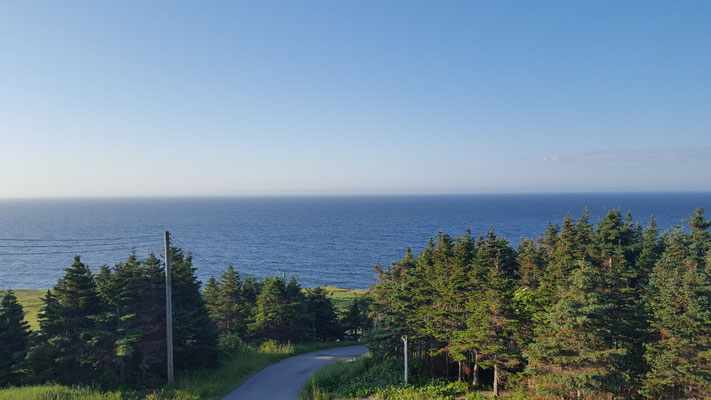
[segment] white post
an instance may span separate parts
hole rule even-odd
[[[171,269],[170,246],[170,241],[169,232],[165,231],[164,235],[165,245],[165,262],[166,296],[166,315],[167,365],[167,376],[168,384],[172,385],[174,381],[173,358],[173,343],[172,320],[172,300]]]
[[[408,383],[408,340],[407,335],[403,335],[402,339],[404,343],[404,377],[405,385],[409,384]]]

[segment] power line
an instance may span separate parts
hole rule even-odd
[[[79,247],[86,247],[109,246],[115,246],[119,245],[132,244],[136,242],[132,241],[128,241],[126,242],[104,243],[74,244],[50,245],[0,245],[0,248],[56,248]]]
[[[72,242],[95,241],[117,241],[130,240],[151,238],[155,238],[157,235],[145,235],[143,236],[126,237],[116,238],[83,238],[63,239],[29,238],[0,238],[0,241],[13,241],[36,242]]]
[[[0,256],[6,256],[39,255],[43,255],[66,254],[73,254],[80,255],[80,253],[100,253],[104,252],[126,250],[126,247],[116,247],[118,248],[100,249],[93,250],[95,249],[73,251],[37,252],[6,253],[0,253]],[[144,245],[146,244],[138,246],[132,246],[131,249],[145,248],[149,248],[153,245]]]
[[[193,255],[200,260],[200,264],[204,263],[207,265],[203,265],[205,268],[211,270],[211,272],[218,274],[222,274],[224,272],[222,269],[218,268],[211,264],[208,260],[197,253],[189,247],[183,242],[176,238],[173,234],[171,239],[179,244],[184,248],[187,249],[189,253]]]
[[[203,267],[209,271],[214,276],[218,277],[225,273],[225,269],[219,268],[215,266],[204,257],[197,253],[188,246],[183,242],[176,238],[174,234],[171,233],[171,240],[175,242],[188,251],[192,255],[196,257],[194,264],[199,267]],[[248,278],[262,278],[258,275],[249,274],[244,272],[240,272],[240,276]]]

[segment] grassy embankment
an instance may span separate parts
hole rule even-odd
[[[243,345],[233,353],[223,357],[223,361],[217,369],[189,371],[176,377],[176,386],[170,390],[135,390],[131,389],[109,390],[87,387],[71,387],[60,385],[42,385],[0,390],[0,400],[38,399],[47,400],[61,399],[66,400],[175,400],[218,399],[263,368],[282,359],[295,355],[324,348],[356,344],[347,342],[330,342],[332,343],[288,344],[281,345],[268,342],[260,346]],[[37,314],[41,306],[40,297],[45,295],[46,290],[14,290],[26,313],[26,318],[34,330],[38,329]],[[366,292],[363,290],[355,290],[330,287],[326,287],[337,307],[342,309],[356,296]]]
[[[200,399],[217,400],[260,370],[269,365],[280,360],[294,355],[325,348],[354,344],[355,343],[341,342],[305,344],[279,344],[268,342],[260,346],[243,345],[230,355],[225,356],[220,366],[215,369],[188,371],[177,375],[174,389],[147,389],[143,390],[125,389],[104,390],[85,386],[70,387],[56,384],[29,386],[0,390],[0,400],[147,400],[196,400]]]
[[[325,400],[363,398],[385,400],[482,400],[492,398],[491,388],[472,387],[469,383],[421,378],[416,375],[410,377],[410,386],[404,386],[402,382],[403,378],[402,366],[395,360],[378,360],[366,354],[353,362],[341,362],[325,367],[312,376],[310,381],[301,393],[300,400]],[[529,398],[524,394],[512,392],[503,394],[501,398],[512,400],[524,400]]]

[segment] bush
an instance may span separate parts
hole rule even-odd
[[[219,339],[218,347],[221,355],[225,356],[229,356],[244,350],[245,344],[237,334],[225,334],[227,335],[222,335]]]
[[[274,340],[269,340],[263,343],[262,343],[258,350],[262,353],[269,354],[290,354],[294,353],[294,346],[290,343],[282,344]]]

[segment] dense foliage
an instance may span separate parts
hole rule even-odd
[[[72,384],[84,382],[94,384],[137,384],[150,386],[165,379],[166,370],[165,275],[163,262],[153,255],[141,261],[133,253],[127,260],[112,267],[102,266],[97,275],[77,256],[72,266],[65,269],[65,274],[42,299],[38,331],[30,332],[21,306],[12,291],[4,293],[0,305],[0,387],[49,382]],[[270,277],[263,280],[242,277],[230,266],[219,279],[211,278],[203,290],[196,276],[191,257],[178,248],[171,248],[174,363],[177,372],[193,369],[211,370],[220,360],[219,354],[225,355],[271,340],[282,342],[325,342],[343,338],[347,332],[363,333],[366,309],[362,300],[356,301],[361,307],[355,314],[338,311],[323,288],[303,289],[294,278]]]
[[[28,323],[24,321],[24,315],[20,304],[12,291],[7,291],[0,301],[0,386],[12,384],[18,384],[23,382],[24,370],[28,364],[25,361],[27,350],[28,338],[30,334]]]
[[[104,265],[96,276],[77,256],[73,265],[65,270],[65,274],[43,299],[44,305],[39,315],[40,330],[34,335],[27,359],[33,368],[34,380],[41,382],[46,381],[72,383],[84,381],[125,382],[147,381],[164,378],[166,353],[165,330],[165,279],[161,263],[153,254],[144,260],[139,260],[132,254],[127,260],[110,268]],[[185,257],[179,249],[172,249],[173,316],[176,369],[181,370],[195,366],[214,366],[216,362],[217,332],[209,318],[200,291],[200,284],[196,279],[190,257]]]
[[[376,358],[402,358],[401,335],[409,335],[411,363],[422,375],[466,379],[475,385],[491,385],[496,395],[502,387],[524,389],[536,397],[565,399],[594,398],[631,398],[698,399],[711,397],[711,236],[707,230],[711,226],[700,207],[689,219],[686,233],[680,226],[660,235],[652,217],[646,229],[614,210],[592,225],[586,212],[578,221],[566,216],[561,225],[550,225],[538,240],[523,239],[517,249],[491,231],[475,240],[470,233],[454,238],[440,232],[417,257],[408,249],[403,259],[384,269],[377,265],[378,282],[372,290],[375,327],[367,336],[368,345]]]
[[[367,297],[355,299],[347,311],[343,312],[335,308],[331,299],[326,291],[319,287],[308,289],[302,288],[294,277],[288,280],[284,277],[268,277],[262,280],[251,278],[242,278],[232,266],[218,279],[211,277],[203,293],[210,314],[222,335],[234,337],[251,342],[274,340],[282,342],[303,342],[337,340],[347,336],[352,339],[357,339],[369,325]]]

